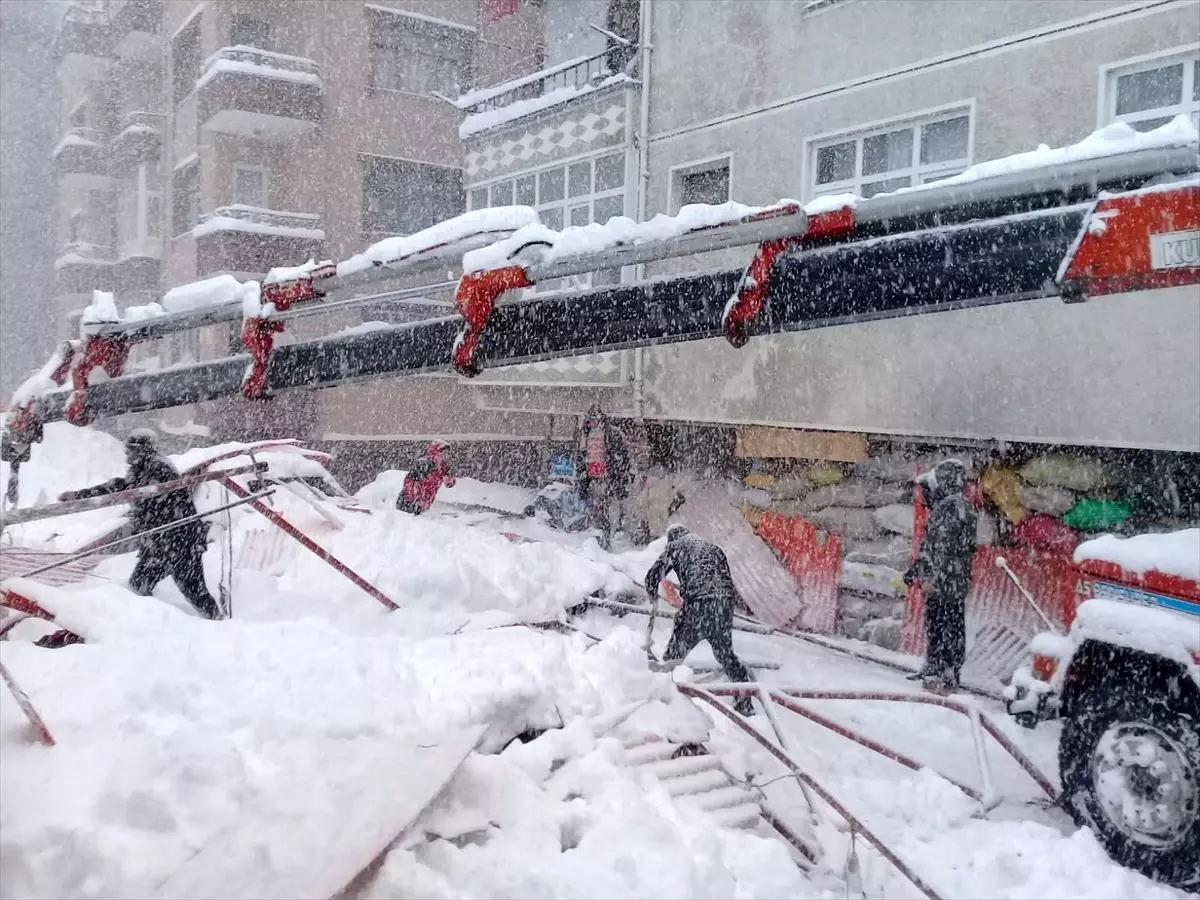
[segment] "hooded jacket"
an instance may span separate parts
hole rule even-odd
[[[80,499],[104,495],[178,480],[181,476],[174,466],[157,451],[148,450],[130,460],[127,474],[96,486],[73,492],[73,496]],[[190,487],[138,499],[130,504],[129,520],[137,533],[166,525],[197,514]],[[181,531],[192,536],[201,531],[206,533],[207,525],[199,521],[172,531],[153,536],[148,540],[173,542],[182,539]]]
[[[977,514],[965,496],[966,467],[958,460],[945,460],[936,467],[931,477],[923,480],[929,514],[919,556],[905,575],[906,584],[919,581],[928,586],[931,594],[940,598],[959,601],[964,600],[970,588],[972,563],[976,547]]]

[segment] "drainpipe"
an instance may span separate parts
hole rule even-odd
[[[637,134],[638,150],[637,204],[636,217],[638,222],[646,221],[649,175],[648,165],[649,155],[649,121],[651,62],[652,54],[650,21],[652,0],[640,0],[639,21],[639,76],[641,81],[639,126]],[[643,378],[644,348],[639,347],[634,350],[634,416],[640,423],[644,416],[644,382]],[[639,264],[636,268],[636,280],[641,281],[645,279],[645,264]]]

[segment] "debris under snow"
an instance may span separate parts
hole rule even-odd
[[[1164,534],[1147,534],[1126,538],[1107,535],[1083,542],[1074,551],[1074,562],[1079,563],[1092,560],[1112,563],[1127,571],[1140,575],[1152,571],[1200,582],[1200,528],[1192,528]]]

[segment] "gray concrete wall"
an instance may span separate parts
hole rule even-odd
[[[731,153],[731,193],[735,200],[758,205],[786,197],[806,198],[808,176],[807,139],[946,106],[974,105],[973,162],[1035,148],[1040,143],[1057,146],[1079,140],[1097,127],[1101,67],[1125,59],[1200,41],[1200,3],[1164,4],[1100,24],[1070,28],[1058,36],[1029,39],[1003,51],[977,52],[952,65],[923,67],[866,85],[843,84],[1010,34],[1125,6],[1108,0],[1057,0],[1047,3],[1013,0],[987,3],[990,15],[980,15],[980,4],[952,0],[849,0],[806,16],[799,3],[654,1],[655,56],[650,91],[651,140],[649,209],[655,213],[669,210],[670,167]],[[710,118],[739,113],[744,117],[704,126]],[[745,78],[764,79],[770,78],[751,89],[739,83]],[[724,28],[731,36],[722,44],[714,36]],[[803,96],[777,108],[765,107]]]
[[[714,340],[656,348],[646,356],[647,417],[953,438],[994,439],[1200,451],[1200,299],[1193,287],[1168,290],[1102,297],[1078,305],[1050,299],[833,328],[755,340],[740,351]]]

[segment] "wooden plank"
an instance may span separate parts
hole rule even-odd
[[[407,732],[370,740],[313,739],[288,746],[299,759],[285,760],[268,793],[250,800],[236,821],[221,831],[157,889],[155,896],[168,900],[205,900],[216,897],[238,900],[329,900],[372,876],[391,847],[440,794],[481,739],[486,725],[443,733]]]
[[[847,462],[865,461],[868,457],[868,442],[864,435],[850,433],[806,431],[782,428],[759,426],[750,426],[738,429],[735,455],[744,458],[793,458]]]

